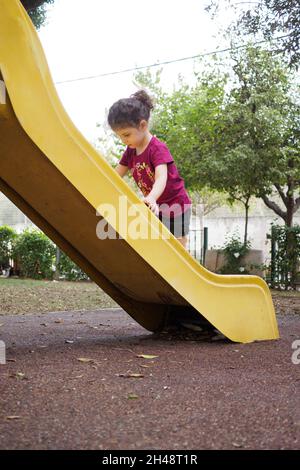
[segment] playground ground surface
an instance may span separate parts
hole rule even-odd
[[[27,279],[0,279],[0,315],[14,314],[43,313],[55,311],[93,310],[111,307],[117,307],[119,306],[95,284],[91,282],[71,282],[39,281]],[[275,309],[277,314],[296,314],[300,315],[300,292],[288,291],[276,291],[272,290],[272,296],[274,301]]]
[[[1,299],[0,336],[6,345],[6,365],[0,365],[0,449],[78,449],[121,450],[281,449],[300,449],[300,363],[300,356],[292,346],[296,340],[300,340],[299,293],[273,293],[281,336],[279,340],[240,344],[219,340],[193,332],[150,334],[119,308],[93,308],[42,313],[45,304],[34,299],[34,313],[30,313],[30,300],[20,290],[18,297],[26,315],[22,315],[21,309],[3,315],[2,297],[5,286],[0,284]],[[96,302],[92,295],[95,286],[82,283],[81,289],[91,289],[85,296]],[[47,299],[42,300],[49,303],[51,287],[47,287]],[[37,295],[36,283],[28,290]],[[67,282],[62,289],[72,288]],[[42,306],[40,312],[35,311],[38,305]]]

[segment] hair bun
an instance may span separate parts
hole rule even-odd
[[[148,95],[146,91],[141,89],[142,90],[139,90],[132,95],[130,96],[136,99],[145,105],[150,111],[155,108],[152,100],[150,96]]]

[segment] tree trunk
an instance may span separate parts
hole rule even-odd
[[[286,220],[287,216],[286,212],[283,211],[278,205],[278,204],[270,200],[266,195],[262,195],[261,197],[263,200],[266,206],[273,211],[284,220],[284,221],[286,225]]]
[[[289,268],[290,280],[290,284],[293,289],[296,287],[297,267],[296,246],[295,233],[288,229],[286,243],[287,241],[287,258],[289,261],[290,270]],[[287,200],[286,209],[287,207],[286,216],[286,224],[288,228],[293,228],[293,217],[295,210],[295,205],[296,203],[294,197],[295,183],[293,177],[289,175],[288,180]],[[289,167],[292,168],[294,167],[294,163],[291,159],[289,162]]]
[[[249,196],[244,203],[245,209],[245,222],[244,239],[244,246],[246,246],[248,239],[248,229],[249,211],[249,204],[250,196]]]
[[[289,260],[289,265],[290,285],[294,290],[296,286],[297,268],[297,260],[295,255],[296,245],[295,234],[292,230],[287,230],[286,235],[286,250],[287,260]],[[294,201],[293,197],[289,197],[287,208],[286,226],[290,229],[293,227]]]
[[[60,262],[60,256],[61,254],[60,249],[57,245],[56,247],[56,257],[55,268],[55,272],[53,278],[53,279],[58,281],[60,276],[59,264]]]
[[[294,199],[292,196],[288,196],[287,206],[286,217],[286,223],[287,227],[292,227],[293,225],[294,206]]]

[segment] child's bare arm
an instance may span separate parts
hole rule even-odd
[[[166,186],[167,180],[168,175],[167,164],[160,164],[162,165],[158,165],[155,169],[155,182],[153,186],[151,191],[148,196],[152,197],[156,200],[160,197],[164,190]]]
[[[125,176],[128,170],[128,167],[123,165],[118,164],[116,168],[115,169],[120,176],[123,177]]]
[[[157,214],[158,212],[158,207],[156,201],[161,195],[163,192],[166,186],[168,174],[167,165],[165,164],[160,164],[162,165],[158,165],[155,169],[155,182],[151,191],[147,196],[143,198],[143,201],[149,206],[151,210]]]

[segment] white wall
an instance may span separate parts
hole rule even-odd
[[[222,209],[218,209],[216,215],[215,211],[204,217],[204,226],[208,227],[208,248],[218,248],[225,244],[225,239],[228,235],[232,235],[236,232],[240,234],[241,241],[242,239],[243,241],[245,220],[242,215],[232,212],[230,216],[227,209],[225,209],[226,214],[222,215]],[[284,221],[271,211],[266,209],[265,214],[251,214],[249,218],[248,227],[248,239],[251,243],[251,248],[264,251],[265,261],[270,260],[270,242],[267,238],[267,234],[271,232],[271,223],[275,222],[282,225]],[[300,224],[300,210],[299,215],[294,217],[294,224]]]

